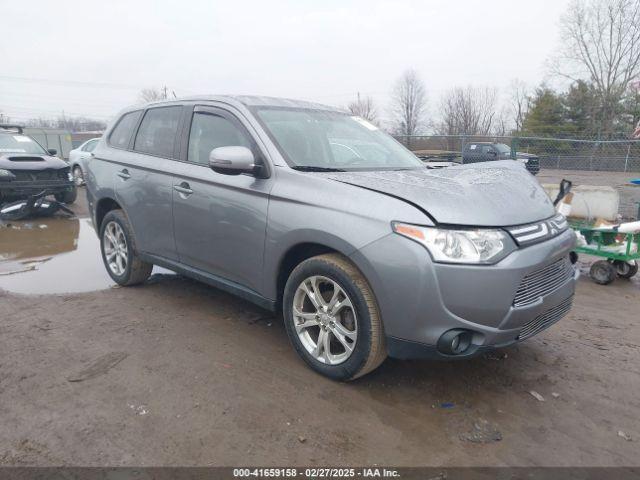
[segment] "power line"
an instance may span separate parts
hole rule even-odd
[[[26,77],[12,76],[0,75],[0,80],[14,81],[30,83],[46,83],[51,85],[84,86],[94,88],[134,89],[137,90],[145,88],[138,85],[131,85],[102,82],[90,82],[73,80],[53,79]]]

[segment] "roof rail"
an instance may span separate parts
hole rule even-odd
[[[23,134],[23,129],[24,127],[20,125],[6,124],[0,124],[0,129],[11,130],[18,130],[16,131],[20,134]]]

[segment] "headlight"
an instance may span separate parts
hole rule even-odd
[[[15,175],[10,171],[5,169],[0,169],[0,182],[6,182],[11,181],[15,179]]]
[[[392,227],[395,233],[402,235],[415,241],[426,247],[436,262],[475,264],[494,264],[516,249],[515,245],[506,232],[495,229],[479,229],[459,230],[419,226],[393,222]]]

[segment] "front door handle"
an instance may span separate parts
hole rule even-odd
[[[173,187],[176,191],[180,193],[183,198],[185,198],[189,196],[194,193],[187,182],[182,182],[182,183]]]
[[[127,180],[132,177],[131,176],[127,169],[120,170],[122,171],[117,172],[117,176],[126,181]]]

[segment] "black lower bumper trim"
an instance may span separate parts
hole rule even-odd
[[[467,359],[472,358],[495,349],[509,346],[518,342],[515,339],[510,342],[498,345],[492,345],[472,346],[462,354],[458,355],[447,355],[439,352],[435,345],[429,345],[421,343],[389,336],[386,339],[387,352],[390,357],[403,360],[414,359],[422,359],[446,361]]]

